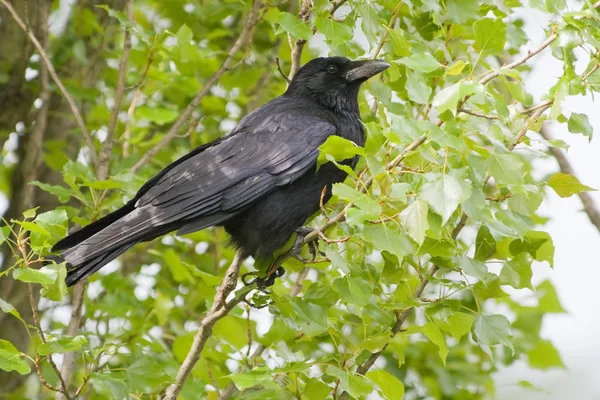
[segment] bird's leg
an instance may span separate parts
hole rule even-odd
[[[301,256],[300,251],[302,245],[305,237],[314,230],[305,226],[301,226],[294,231],[297,235],[292,248],[291,252],[293,257],[297,259],[302,262],[310,261]],[[316,239],[307,243],[309,247],[309,251],[312,257],[312,261],[316,260],[317,253],[325,257],[325,254],[318,249],[318,243]]]

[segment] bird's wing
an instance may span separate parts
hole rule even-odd
[[[243,208],[278,186],[288,184],[300,177],[314,166],[318,155],[318,147],[330,136],[336,133],[335,126],[319,117],[302,113],[278,113],[267,116],[259,123],[254,123],[249,127],[241,127],[237,133],[200,153],[181,162],[158,179],[136,202],[136,207],[150,206],[161,211],[161,224],[170,223],[176,220],[185,220],[220,212],[234,212]]]

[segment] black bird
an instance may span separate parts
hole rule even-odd
[[[386,62],[377,60],[354,61],[341,57],[313,59],[301,68],[291,82],[286,92],[244,117],[228,136],[201,146],[168,166],[142,186],[134,198],[121,208],[59,241],[51,251],[61,252],[59,259],[67,262],[66,284],[70,286],[86,278],[139,242],[148,241],[175,230],[181,235],[221,224],[231,236],[233,243],[243,250],[244,256],[268,257],[285,244],[293,234],[307,234],[302,226],[309,217],[318,210],[321,193],[326,186],[325,201],[331,197],[331,185],[344,180],[347,175],[330,162],[316,171],[318,148],[329,136],[338,135],[363,147],[365,138],[357,101],[360,84],[389,67]],[[354,168],[357,157],[346,162]],[[298,248],[301,241],[297,240],[294,253],[299,256]]]

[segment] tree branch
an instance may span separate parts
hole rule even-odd
[[[301,58],[304,47],[306,43],[306,39],[296,38],[293,46],[291,52],[291,67],[289,75],[288,74],[290,82],[297,73],[301,66]],[[313,0],[302,0],[301,6],[298,15],[299,18],[302,22],[307,23],[310,16],[310,10],[313,5]]]
[[[242,31],[230,49],[227,56],[215,74],[208,79],[202,88],[171,127],[164,137],[137,162],[131,169],[132,172],[136,172],[141,168],[166,146],[177,136],[178,132],[191,115],[193,111],[204,97],[208,94],[213,85],[218,82],[222,75],[228,71],[233,59],[237,52],[243,48],[251,39],[254,32],[254,27],[259,21],[259,10],[262,4],[260,0],[254,0],[253,5],[251,10],[246,18]]]
[[[586,213],[591,222],[598,230],[600,233],[600,211],[589,192],[582,192],[577,194],[582,202],[584,212]],[[561,172],[575,176],[575,172],[565,153],[560,149],[556,147],[550,146],[549,149],[557,161]],[[540,131],[540,133],[543,138],[547,140],[552,140],[552,136],[545,125]]]
[[[219,287],[215,296],[213,304],[210,310],[204,317],[196,334],[191,348],[180,368],[176,377],[176,382],[170,385],[167,389],[163,400],[176,400],[191,372],[193,368],[200,358],[202,352],[207,341],[212,334],[212,330],[217,321],[226,316],[253,288],[248,286],[241,290],[241,293],[227,303],[226,299],[235,288],[238,280],[239,271],[244,259],[242,251],[238,250]]]
[[[299,273],[294,286],[290,292],[290,296],[294,297],[298,295],[302,289],[304,280],[308,274],[310,268],[304,267]],[[238,391],[234,383],[232,381],[224,391],[219,394],[218,400],[226,400],[233,396]],[[267,350],[267,346],[260,344],[256,349],[249,359],[253,361],[257,359]],[[250,368],[246,366],[239,371],[242,372]]]
[[[4,5],[21,28],[27,35],[35,47],[46,66],[49,73],[67,101],[75,118],[77,124],[81,131],[87,146],[89,147],[89,152],[92,162],[96,167],[98,164],[98,157],[96,153],[93,140],[86,126],[81,113],[78,108],[73,98],[67,90],[58,76],[50,60],[48,55],[41,44],[27,26],[21,19],[9,2],[6,0],[0,0],[0,4]]]
[[[478,83],[485,84],[497,77],[502,75],[502,70],[513,69],[525,63],[530,59],[539,53],[547,47],[556,40],[558,36],[556,32],[553,32],[540,46],[533,50],[528,51],[527,54],[516,60],[508,64],[506,64],[499,69],[492,71],[481,79]]]
[[[125,85],[129,55],[132,46],[131,41],[131,33],[129,29],[125,28],[124,37],[123,49],[120,61],[119,71],[115,95],[114,102],[108,126],[107,136],[101,146],[99,156],[99,162],[96,169],[96,175],[99,180],[104,180],[108,178],[110,170],[110,161],[112,153],[114,135],[116,128],[121,105],[125,89]],[[130,21],[133,19],[133,7],[132,0],[126,0],[125,4],[125,8],[127,16]]]

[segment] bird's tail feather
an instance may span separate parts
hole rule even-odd
[[[67,275],[65,281],[68,287],[74,285],[90,276],[134,245],[136,243],[126,243],[126,244],[116,247],[78,265],[73,265],[67,262]]]

